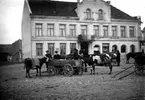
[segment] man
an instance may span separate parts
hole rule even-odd
[[[60,54],[59,56],[58,51],[55,51],[55,54],[53,58],[56,59],[61,59]]]
[[[117,62],[117,66],[120,66],[120,53],[118,49],[117,51],[117,59],[116,57]]]
[[[48,69],[48,63],[52,58],[52,56],[48,50],[47,49],[45,56],[47,59],[45,63],[46,65],[47,71]]]

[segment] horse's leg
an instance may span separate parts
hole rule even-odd
[[[39,69],[39,76],[41,76],[41,66]]]
[[[38,76],[38,69],[36,65],[36,76]]]
[[[92,64],[93,74],[95,74],[95,65]]]
[[[26,69],[26,79],[27,77],[27,67]]]
[[[109,74],[113,73],[112,72],[113,66],[112,67],[111,63],[110,61],[108,65],[110,70]]]
[[[28,77],[30,78],[30,74],[29,71],[30,73],[30,68],[25,69],[27,70]]]
[[[85,72],[87,72],[87,63],[83,63],[85,64]]]

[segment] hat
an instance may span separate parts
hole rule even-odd
[[[48,50],[45,52],[50,52]]]

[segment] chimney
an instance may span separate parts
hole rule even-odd
[[[78,5],[80,2],[80,0],[77,0]]]
[[[110,6],[111,2],[111,1],[107,1],[107,2]]]

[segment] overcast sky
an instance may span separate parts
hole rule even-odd
[[[21,25],[22,15],[24,0],[0,0],[0,44],[10,44],[19,39],[21,39]],[[145,27],[145,0],[113,0],[109,0],[110,1],[111,1],[111,5],[115,6],[116,7],[126,13],[132,16],[141,16],[142,21],[143,23],[141,27]],[[66,1],[72,1],[76,2],[78,0],[65,0]],[[65,1],[63,0],[61,0],[61,1]],[[106,0],[103,1],[109,1]]]

